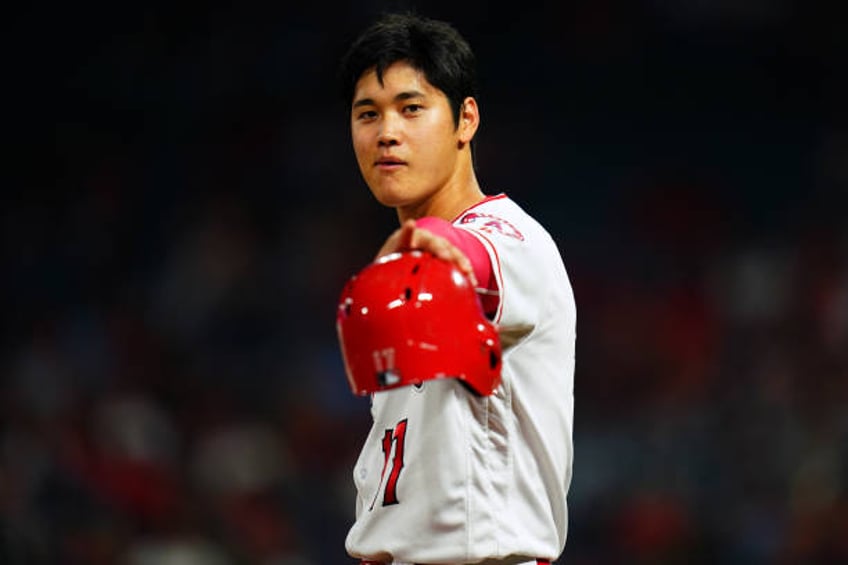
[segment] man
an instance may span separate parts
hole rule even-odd
[[[455,264],[477,285],[485,313],[497,325],[503,346],[502,384],[489,396],[476,395],[455,379],[441,379],[372,394],[373,425],[353,471],[357,490],[356,519],[345,542],[349,554],[367,563],[507,564],[551,562],[561,554],[565,544],[568,519],[566,498],[572,475],[573,380],[576,313],[572,291],[559,251],[548,232],[504,193],[487,196],[476,181],[471,145],[481,120],[476,95],[475,58],[468,44],[450,24],[408,14],[396,14],[383,17],[354,41],[341,63],[341,81],[349,108],[353,148],[362,175],[377,201],[396,210],[401,227],[388,237],[376,257],[421,248]]]

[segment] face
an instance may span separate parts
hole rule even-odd
[[[429,83],[423,73],[404,63],[395,63],[385,70],[382,84],[378,81],[375,70],[366,71],[356,85],[351,110],[351,128],[354,151],[363,177],[377,200],[387,206],[398,208],[427,208],[427,202],[460,182],[464,160],[469,152],[467,144],[470,139],[467,128],[456,127],[448,100],[444,93]],[[465,154],[461,149],[465,145]]]

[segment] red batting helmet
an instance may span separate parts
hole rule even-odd
[[[349,384],[355,394],[362,395],[439,378],[458,378],[480,395],[490,395],[501,382],[501,347],[496,328],[484,315],[479,299],[469,279],[452,264],[427,252],[410,251],[391,254],[371,263],[350,279],[342,292],[337,313],[336,325]]]

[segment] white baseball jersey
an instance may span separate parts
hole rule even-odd
[[[461,214],[452,225],[472,232],[486,247],[501,295],[494,321],[504,337],[502,384],[491,397],[477,397],[455,379],[436,380],[371,395],[373,424],[353,471],[357,490],[356,519],[346,538],[346,547],[351,556],[387,562],[454,564],[516,562],[516,557],[556,559],[565,546],[568,521],[566,498],[572,475],[573,376],[575,359],[576,311],[571,285],[556,244],[545,229],[505,194],[489,197]]]

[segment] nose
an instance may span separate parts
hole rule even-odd
[[[378,137],[378,146],[382,147],[396,146],[399,142],[397,136],[391,132],[382,131]]]
[[[385,119],[381,125],[377,140],[380,147],[385,147],[397,145],[399,144],[399,136],[397,130],[397,126],[392,119]]]

